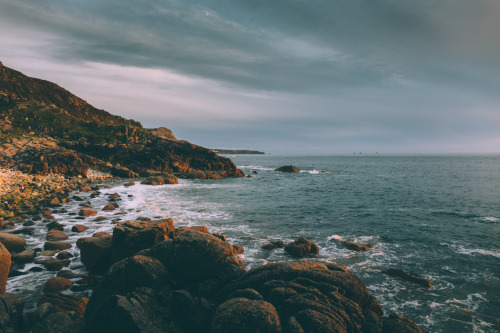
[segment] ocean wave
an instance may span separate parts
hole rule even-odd
[[[271,168],[262,166],[248,165],[239,165],[241,166],[237,166],[237,168],[242,169],[258,170],[263,171],[274,171],[275,169],[276,168]]]
[[[313,169],[314,170],[301,170],[298,172],[303,173],[308,173],[313,175],[320,174],[331,174],[331,172],[325,171],[321,171]]]
[[[500,250],[492,249],[469,248],[468,248],[463,245],[459,244],[440,243],[442,244],[440,245],[444,245],[449,247],[455,251],[457,253],[465,255],[476,255],[476,254],[492,256],[498,258],[500,258]]]

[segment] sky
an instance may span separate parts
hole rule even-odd
[[[146,127],[169,127],[178,138],[211,148],[253,149],[275,154],[414,153],[500,153],[500,0],[230,0],[43,0],[0,0],[0,60],[5,65],[29,75],[55,82],[95,106],[121,116],[138,120]]]

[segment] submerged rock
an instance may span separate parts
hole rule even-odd
[[[292,173],[296,173],[300,172],[300,169],[292,165],[287,165],[289,166],[283,166],[276,169],[275,170],[275,171],[284,172]]]
[[[390,276],[397,277],[407,281],[415,283],[423,287],[427,288],[431,288],[433,285],[430,281],[420,276],[406,272],[400,269],[397,269],[391,268],[384,271],[382,272]]]

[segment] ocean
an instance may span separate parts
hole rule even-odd
[[[126,188],[123,181],[110,183],[111,188],[101,190],[103,194],[117,193],[121,195],[120,207],[127,215],[117,215],[113,212],[99,212],[107,221],[86,223],[91,228],[80,235],[68,232],[71,242],[98,231],[111,231],[114,225],[110,223],[110,219],[132,220],[141,216],[153,218],[172,217],[176,226],[206,225],[211,233],[223,233],[231,243],[242,245],[245,251],[242,257],[248,269],[270,262],[293,260],[281,249],[269,251],[260,248],[271,240],[291,241],[303,235],[320,247],[319,256],[313,260],[341,263],[359,276],[382,305],[386,313],[396,312],[413,320],[428,332],[499,332],[500,321],[500,155],[406,155],[358,154],[341,156],[304,156],[242,155],[228,156],[250,177],[221,180],[180,180],[178,185],[151,186],[138,185]],[[49,272],[35,272],[9,279],[8,290],[34,298],[36,285],[55,275]],[[383,274],[387,268],[396,268],[428,278],[434,286],[430,289]],[[67,213],[77,213],[79,201],[63,206],[68,211],[54,214],[59,223],[69,226],[84,222]],[[373,248],[365,252],[357,252],[338,247],[336,239],[372,244]],[[41,247],[44,241],[45,230],[28,237],[28,248]],[[301,173],[281,173],[273,170],[284,165],[296,165]],[[102,195],[90,201],[99,211],[107,202],[106,197]],[[75,271],[85,272],[77,257],[69,267]],[[39,264],[25,265],[26,273]],[[70,249],[78,257],[78,248]]]

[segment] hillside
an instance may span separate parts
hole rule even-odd
[[[6,166],[16,166],[25,172],[59,172],[85,175],[89,167],[127,177],[140,175],[145,176],[158,173],[173,173],[181,177],[194,178],[221,178],[244,175],[229,159],[220,156],[208,149],[183,141],[177,140],[170,130],[165,128],[153,129],[145,129],[139,122],[113,115],[106,111],[98,109],[58,85],[48,81],[29,77],[0,63],[0,163]]]

